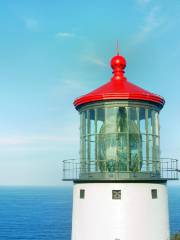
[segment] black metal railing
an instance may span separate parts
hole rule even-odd
[[[63,161],[63,180],[69,181],[78,180],[178,180],[178,160],[170,158],[161,158],[160,161],[156,161],[144,160],[140,161],[137,165],[131,162],[125,165],[123,165],[121,161],[106,160],[86,161],[74,159],[68,159]]]

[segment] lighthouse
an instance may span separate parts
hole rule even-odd
[[[74,159],[64,160],[63,173],[63,180],[74,181],[73,191],[72,234],[72,240],[170,240],[169,226],[167,184],[167,180],[178,180],[177,165],[177,159],[160,159],[160,137],[159,116],[160,112],[163,107],[165,102],[164,98],[141,88],[128,81],[124,75],[124,70],[126,66],[126,59],[118,54],[111,59],[110,64],[112,68],[112,78],[105,84],[91,92],[74,100],[74,105],[80,116],[80,156],[79,160]]]

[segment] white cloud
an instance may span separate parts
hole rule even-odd
[[[9,145],[19,145],[26,144],[27,142],[27,140],[25,138],[12,136],[13,137],[4,137],[2,138],[1,136],[0,141],[0,146]]]
[[[84,89],[87,89],[87,83],[85,80],[81,80],[81,79],[85,79],[85,77],[79,76],[79,79],[77,76],[73,76],[75,77],[68,75],[70,76],[65,76],[60,79],[59,80],[60,83],[56,85],[52,86],[51,85],[50,94],[54,97],[61,97],[61,99],[66,99],[66,103],[71,102],[72,102],[75,97],[82,94]],[[49,109],[51,111],[55,111],[58,109],[59,112],[59,105],[57,109],[57,107],[54,106]]]
[[[64,133],[60,135],[44,135],[26,136],[13,136],[1,137],[0,140],[0,147],[7,146],[5,147],[12,146],[19,146],[37,144],[41,144],[50,143],[48,144],[55,143],[64,144],[69,143],[73,144],[71,143],[77,142],[77,136],[73,136],[68,130],[66,134],[63,130]]]
[[[134,36],[133,40],[134,44],[138,44],[143,42],[148,38],[151,33],[158,29],[159,29],[160,25],[161,27],[163,23],[162,19],[160,19],[159,8],[157,7],[153,7],[155,8],[152,8],[148,15],[146,17],[144,21],[144,23],[141,27],[139,32]]]
[[[84,88],[85,86],[84,82],[83,84],[81,80],[69,79],[67,79],[63,81],[62,85],[64,85],[64,89],[65,88],[69,90],[70,89],[75,90],[79,90]]]
[[[67,32],[58,32],[57,34],[56,32],[56,37],[61,38],[73,38],[77,36],[73,33]]]
[[[82,60],[84,60],[92,64],[102,67],[106,67],[107,66],[103,61],[103,60],[96,56],[86,56],[82,58],[84,59]]]
[[[25,18],[24,20],[26,28],[29,30],[33,31],[37,31],[39,28],[39,21],[37,19],[31,18]]]

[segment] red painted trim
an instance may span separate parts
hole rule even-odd
[[[82,97],[76,99],[74,102],[75,107],[78,107],[83,104],[97,101],[114,100],[138,100],[151,102],[159,104],[163,107],[165,101],[162,97],[158,96],[146,95],[135,93],[131,94],[127,93],[122,94],[110,93],[109,94],[107,93],[108,94],[96,95],[86,96],[86,95]]]

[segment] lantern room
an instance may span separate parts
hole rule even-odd
[[[91,92],[76,99],[74,104],[80,115],[80,161],[68,160],[64,161],[64,179],[86,180],[97,181],[122,180],[120,181],[148,180],[177,179],[177,160],[173,159],[160,159],[160,142],[159,119],[159,114],[165,102],[162,97],[147,91],[129,82],[124,75],[124,70],[126,66],[126,61],[123,56],[117,55],[111,59],[111,66],[113,71],[113,75],[109,82]]]

